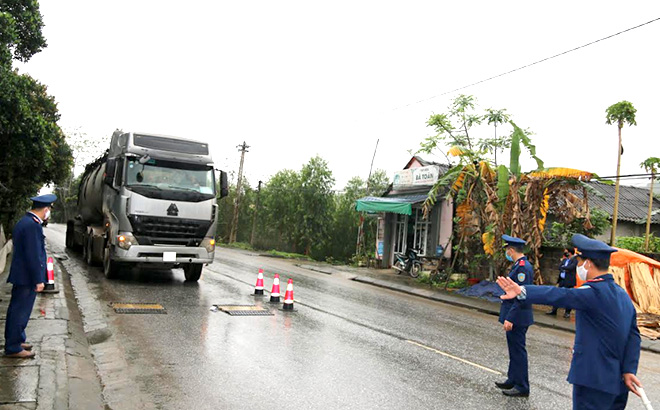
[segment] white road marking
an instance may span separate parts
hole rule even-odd
[[[444,356],[461,362],[478,368],[497,375],[502,375],[502,373],[498,371],[488,368],[453,355],[447,353],[411,340],[405,340],[409,343],[423,348],[434,352]]]

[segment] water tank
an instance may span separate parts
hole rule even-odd
[[[78,202],[78,209],[83,221],[88,225],[103,223],[103,178],[106,162],[105,156],[102,160],[98,160],[87,166],[85,172],[82,177],[81,184],[79,191]]]

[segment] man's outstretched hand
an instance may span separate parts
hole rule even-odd
[[[496,281],[498,285],[502,288],[505,293],[504,295],[500,296],[501,299],[506,300],[512,299],[517,297],[521,292],[521,288],[518,284],[508,277],[498,277]]]

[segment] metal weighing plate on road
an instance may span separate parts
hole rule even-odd
[[[162,305],[153,303],[111,303],[110,306],[114,309],[115,313],[126,314],[165,314],[167,313],[165,309]]]
[[[268,310],[264,308],[252,305],[215,305],[218,309],[232,316],[272,316],[273,314]]]

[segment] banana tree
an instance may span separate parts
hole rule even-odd
[[[592,178],[593,174],[583,171],[565,168],[545,168],[543,162],[536,154],[536,148],[531,142],[528,132],[509,121],[513,129],[510,139],[510,156],[509,167],[503,165],[493,168],[488,161],[481,159],[470,147],[455,145],[448,150],[448,156],[459,158],[458,164],[449,170],[433,187],[424,205],[426,213],[430,211],[439,192],[446,190],[448,197],[452,197],[457,205],[456,210],[458,249],[466,260],[472,260],[477,252],[488,254],[499,273],[508,266],[501,250],[501,235],[507,233],[525,239],[529,246],[528,256],[535,269],[535,281],[542,284],[540,273],[541,245],[548,213],[552,212],[560,222],[571,223],[575,218],[585,217],[585,224],[589,225],[588,195],[584,186],[582,199],[573,193],[576,187]],[[527,173],[521,173],[520,158],[522,148],[527,150],[531,157],[536,161],[537,169]],[[451,267],[455,264],[459,252],[455,252]]]

